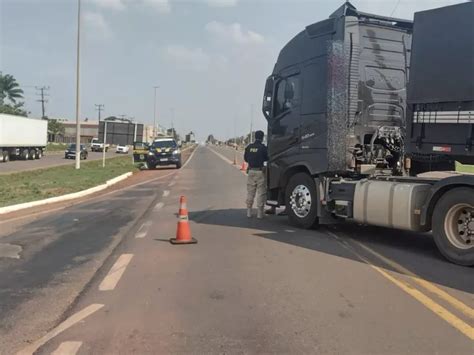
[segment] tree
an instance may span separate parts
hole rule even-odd
[[[14,115],[27,117],[28,116],[28,112],[24,109],[24,104],[23,102],[19,102],[15,104],[0,104],[0,113]]]
[[[206,142],[213,144],[214,144],[216,140],[215,139],[213,135],[214,134],[210,134],[208,137]]]
[[[0,73],[0,105],[4,105],[5,99],[8,99],[13,105],[17,104],[17,99],[23,99],[23,91],[20,87],[16,80],[12,75],[8,74],[4,75]]]
[[[48,122],[48,133],[54,135],[64,135],[65,131],[65,127],[64,124],[56,119],[49,119]]]

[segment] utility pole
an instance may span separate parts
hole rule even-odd
[[[98,111],[98,120],[100,126],[101,117],[101,113],[104,109],[104,104],[95,104],[96,111]]]
[[[45,97],[50,96],[46,93],[50,88],[46,86],[41,86],[43,87],[35,87],[35,88],[40,91],[36,94],[41,97],[40,98],[37,102],[41,102],[42,106],[42,119],[46,119],[45,110],[45,103],[49,102],[48,101]]]
[[[157,115],[156,111],[157,105],[157,89],[161,87],[157,86],[154,86],[154,112],[153,119],[154,117],[153,126],[153,141],[156,137],[156,125]]]
[[[77,43],[76,74],[76,151],[75,168],[80,170],[80,142],[81,144],[80,138],[81,134],[80,129],[80,42],[81,26],[80,28],[81,22],[81,0],[78,0],[77,5],[78,3],[77,14]]]

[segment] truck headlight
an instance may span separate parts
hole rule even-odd
[[[176,150],[174,150],[172,154],[175,155],[179,154],[182,152],[178,149]]]
[[[150,156],[154,155],[154,153],[152,152],[148,152],[149,157]]]

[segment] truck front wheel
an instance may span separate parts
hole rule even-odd
[[[470,266],[474,266],[474,190],[471,188],[456,188],[445,193],[436,204],[433,214],[432,221],[432,226],[434,239],[437,246],[441,253],[450,261],[459,265]]]
[[[298,173],[292,176],[287,186],[285,195],[286,209],[290,223],[297,227],[308,229],[314,227],[318,224],[317,209],[317,205],[318,201],[317,197],[316,188],[314,181],[307,173]]]

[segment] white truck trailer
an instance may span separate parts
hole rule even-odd
[[[42,156],[47,143],[47,121],[44,120],[28,118],[20,116],[4,114],[0,114],[0,162],[7,162],[11,159],[29,160],[40,159]]]

